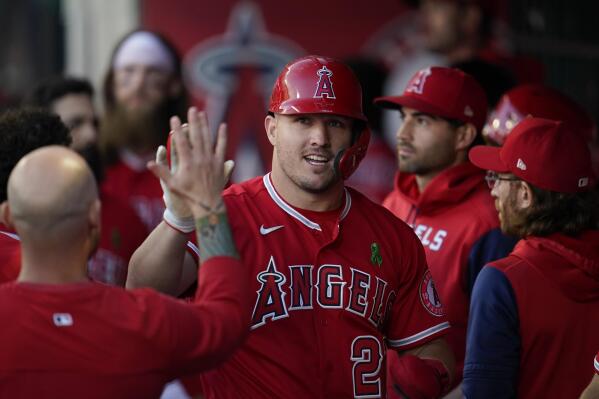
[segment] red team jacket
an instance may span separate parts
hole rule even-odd
[[[473,292],[471,314],[468,336],[468,350],[464,373],[464,392],[468,398],[578,398],[592,376],[592,370],[579,359],[591,359],[599,346],[599,235],[599,231],[585,231],[577,238],[556,234],[546,237],[530,237],[522,240],[508,257],[492,263],[481,272]]]
[[[144,159],[128,152],[122,152],[120,160],[114,164],[107,167],[105,171],[105,175],[101,183],[102,191],[107,191],[127,202],[134,209],[145,226],[145,233],[146,235],[154,229],[162,220],[163,214],[165,207],[162,197],[163,193],[159,181],[146,166],[146,162],[154,158]]]
[[[499,226],[499,222],[490,192],[484,180],[484,172],[469,163],[464,163],[442,172],[429,182],[424,191],[420,194],[414,174],[397,173],[395,188],[382,204],[412,227],[424,246],[427,261],[442,303],[451,326],[447,339],[456,356],[456,373],[455,382],[460,382],[465,351],[470,289],[479,270],[488,262],[506,256],[513,247],[515,240],[502,235]],[[390,368],[396,360],[396,355],[390,355]]]
[[[130,291],[97,283],[58,285],[23,283],[9,283],[0,285],[0,317],[3,321],[0,331],[0,397],[5,398],[158,398],[165,383],[182,374],[204,370],[217,364],[230,355],[241,341],[248,326],[248,304],[247,277],[238,261],[223,257],[210,259],[202,265],[197,305],[190,305],[146,289]]]
[[[344,206],[332,224],[331,234],[326,234],[319,224],[285,202],[276,192],[270,180],[270,174],[228,188],[223,195],[237,247],[250,276],[252,299],[251,332],[245,344],[222,366],[201,376],[205,395],[210,398],[300,398],[385,397],[385,358],[387,346],[402,350],[423,344],[444,334],[449,325],[432,298],[433,286],[421,246],[410,228],[383,208],[352,189],[346,189]]]

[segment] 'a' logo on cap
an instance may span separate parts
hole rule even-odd
[[[323,67],[316,72],[319,77],[315,93],[313,98],[321,98],[325,97],[331,99],[335,99],[336,97],[334,92],[332,83],[331,78],[334,73],[325,66],[321,66]]]
[[[516,167],[521,170],[526,170],[527,168],[526,164],[524,162],[520,157],[517,161]]]
[[[584,187],[588,186],[589,182],[589,178],[587,177],[582,177],[584,178],[580,178],[578,182],[578,187]]]
[[[412,79],[409,83],[405,91],[406,92],[412,92],[418,94],[422,94],[424,89],[424,85],[428,76],[432,74],[430,68],[425,68],[427,69],[420,70]]]
[[[472,109],[469,105],[466,105],[465,109],[464,110],[464,115],[469,117],[473,117],[474,113]]]

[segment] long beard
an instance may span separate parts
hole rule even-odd
[[[113,109],[107,111],[101,125],[100,134],[100,147],[103,153],[120,149],[125,148],[135,152],[142,153],[152,151],[160,145],[165,143],[168,136],[170,112],[166,102],[150,109],[143,109],[131,111],[117,104]]]

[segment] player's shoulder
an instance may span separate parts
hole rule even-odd
[[[257,176],[257,177],[250,179],[240,183],[234,183],[232,184],[224,190],[223,195],[225,202],[230,202],[241,201],[248,198],[252,198],[267,190],[263,182],[264,176]]]
[[[385,207],[371,200],[361,193],[353,188],[347,187],[352,199],[352,208],[355,207],[357,212],[358,212],[367,220],[371,223],[387,229],[394,230],[404,236],[415,236],[412,228],[399,218],[391,211]]]
[[[520,257],[513,254],[509,254],[509,255],[503,258],[490,262],[486,266],[499,270],[505,274],[510,274],[514,270],[520,269],[528,264]]]

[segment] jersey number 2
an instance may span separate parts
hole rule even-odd
[[[366,335],[357,337],[353,340],[351,350],[351,360],[353,363],[353,386],[355,398],[381,398],[381,379],[380,374],[383,357],[381,344],[375,336]]]

